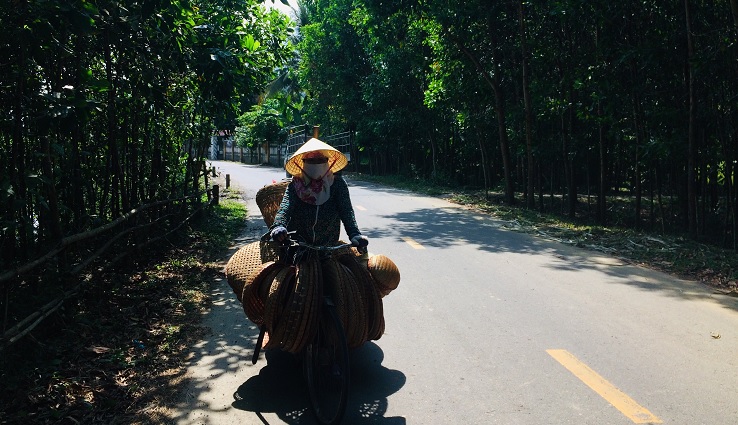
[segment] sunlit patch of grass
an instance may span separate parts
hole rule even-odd
[[[247,211],[242,203],[231,199],[222,199],[219,205],[213,206],[208,215],[201,221],[200,225],[191,235],[191,239],[199,243],[203,244],[203,248],[207,251],[211,251],[216,250],[220,247],[227,247],[235,237],[239,234],[246,224]]]

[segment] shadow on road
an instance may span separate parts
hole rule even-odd
[[[298,356],[287,353],[271,350],[266,353],[266,364],[259,373],[240,385],[234,395],[233,408],[253,412],[267,425],[264,413],[274,413],[284,422],[290,424],[316,424],[310,411],[309,402]],[[388,369],[381,365],[384,355],[380,347],[369,341],[351,352],[351,388],[344,423],[351,424],[374,424],[403,425],[407,422],[401,417],[384,417],[388,404],[387,397],[396,392],[405,384],[406,378],[401,372]]]
[[[392,226],[381,228],[365,228],[364,233],[371,238],[395,238],[399,241],[409,237],[423,246],[444,249],[472,245],[481,250],[498,253],[534,254],[548,253],[555,259],[547,266],[552,269],[574,271],[596,269],[615,278],[612,283],[632,285],[647,291],[661,291],[672,297],[688,300],[705,300],[716,303],[728,309],[738,311],[738,299],[714,292],[709,286],[695,282],[687,281],[659,272],[629,264],[627,260],[617,259],[607,254],[575,247],[540,237],[528,235],[514,231],[514,227],[508,222],[455,207],[445,208],[425,208],[382,216],[396,224]]]

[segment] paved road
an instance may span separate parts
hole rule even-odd
[[[352,357],[352,392],[345,424],[605,424],[622,425],[640,423],[735,425],[738,419],[738,300],[718,295],[703,286],[630,265],[598,253],[577,249],[509,230],[509,224],[459,207],[445,201],[348,179],[359,226],[370,238],[370,252],[385,254],[396,262],[403,276],[399,288],[385,298],[386,333],[380,340],[355,350]],[[194,348],[188,396],[176,413],[177,424],[312,424],[297,363],[289,356],[272,353],[253,367],[249,361],[258,330],[249,323],[224,279],[214,284],[215,304],[204,320],[214,332]],[[257,188],[283,177],[283,172],[273,168],[216,162],[212,163],[245,193],[251,214],[248,231],[234,242],[234,250],[267,230],[253,200]]]

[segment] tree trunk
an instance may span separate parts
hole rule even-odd
[[[479,130],[477,132],[477,138],[479,145],[481,160],[482,169],[483,177],[483,182],[485,195],[485,199],[488,199],[489,195],[488,180],[488,169],[486,148],[484,142],[484,138]]]
[[[567,201],[568,199],[567,210],[568,216],[573,219],[576,218],[576,208],[578,204],[578,188],[577,167],[575,166],[577,158],[577,150],[572,147],[572,136],[574,133],[574,128],[575,112],[573,106],[575,104],[573,87],[570,85],[567,89],[569,100],[569,107],[567,112],[568,122],[568,130],[567,135],[569,148],[572,152],[565,152],[565,157],[564,159],[568,165],[569,171],[569,181],[567,186],[568,190]]]
[[[437,148],[435,140],[435,132],[432,128],[430,131],[431,154],[431,160],[432,168],[431,175],[434,179],[437,174],[437,158],[436,160],[437,152]]]
[[[503,165],[503,170],[505,185],[505,202],[510,205],[514,204],[515,198],[512,177],[512,164],[510,156],[509,140],[507,134],[507,128],[503,93],[501,87],[499,63],[495,46],[491,49],[492,65],[494,69],[492,77],[488,73],[481,64],[475,55],[470,51],[460,42],[451,36],[448,30],[446,33],[457,46],[471,61],[481,76],[492,90],[494,94],[494,109],[497,117],[499,141]],[[490,22],[489,29],[490,39],[494,45],[496,32]]]
[[[43,136],[40,138],[42,159],[41,164],[43,174],[45,178],[46,196],[47,219],[45,220],[48,227],[48,240],[52,245],[58,243],[62,238],[61,220],[59,212],[59,206],[54,177],[50,145],[48,137]]]
[[[11,264],[13,260],[19,261],[27,258],[30,254],[30,247],[32,243],[32,235],[29,227],[25,222],[25,218],[29,216],[27,208],[27,189],[25,180],[26,170],[26,148],[24,138],[24,112],[25,84],[28,73],[26,61],[27,46],[26,37],[21,37],[18,41],[18,59],[16,65],[16,75],[13,100],[13,121],[11,141],[11,166],[8,171],[10,183],[14,191],[9,197],[7,214],[5,218],[8,223],[19,222],[17,231],[8,232],[9,236],[3,241],[4,249],[3,257],[7,260],[7,264]],[[24,28],[24,22],[19,22],[19,28]],[[26,17],[26,9],[20,16]]]
[[[727,179],[730,188],[727,192],[732,193],[732,201],[730,204],[732,207],[731,221],[732,237],[732,248],[737,251],[738,247],[738,227],[738,192],[736,192],[737,185],[731,179]],[[735,30],[734,51],[736,48],[735,46],[738,41],[738,0],[730,0],[731,14],[732,14]],[[731,154],[728,159],[735,160],[736,147],[738,144],[738,129],[735,129],[731,136],[732,156]],[[733,177],[736,171],[735,167],[729,167],[734,171],[726,175]],[[738,64],[735,67],[735,73],[738,78]],[[729,160],[728,164],[732,164]],[[728,199],[731,198],[729,194]]]
[[[573,183],[573,174],[572,165],[569,159],[569,147],[566,124],[566,117],[565,112],[562,112],[559,119],[560,121],[560,126],[559,130],[561,139],[561,157],[563,168],[563,176],[567,191],[562,193],[561,206],[561,211],[564,212],[564,203],[568,194],[570,193],[569,189]]]
[[[117,130],[116,125],[117,123],[115,101],[116,103],[116,93],[113,74],[112,45],[110,38],[110,31],[109,27],[105,32],[105,62],[106,76],[109,87],[107,99],[107,130],[108,150],[111,182],[110,195],[110,209],[111,217],[116,219],[120,214],[120,204],[121,178],[120,159],[117,144]]]
[[[692,63],[694,56],[694,47],[692,33],[689,0],[684,0],[686,25],[687,47],[687,74],[688,96],[688,150],[687,173],[687,192],[688,214],[688,229],[691,237],[696,237],[698,232],[697,221],[697,204],[696,167],[697,144],[696,135],[696,120],[697,110],[695,88],[695,80]]]
[[[530,93],[528,80],[529,76],[526,39],[527,38],[525,21],[523,7],[523,1],[519,0],[518,5],[518,12],[520,35],[522,70],[522,84],[525,112],[525,129],[527,162],[527,179],[526,202],[526,208],[531,209],[535,208],[534,179],[534,160],[532,144],[532,117]]]
[[[515,198],[512,175],[512,164],[510,154],[509,142],[507,133],[506,114],[500,80],[499,73],[497,70],[494,74],[492,82],[492,88],[495,95],[495,113],[497,117],[499,143],[503,165],[503,170],[505,190],[505,202],[509,205],[515,204]]]
[[[634,229],[639,230],[641,226],[642,200],[641,169],[640,147],[642,143],[642,124],[639,101],[640,100],[636,89],[632,94],[632,102],[634,125],[635,140],[634,155],[634,175],[633,179],[634,183],[635,207],[634,216]],[[632,69],[633,84],[635,88],[636,77],[635,63],[631,63]]]
[[[599,187],[598,194],[597,217],[597,223],[603,226],[607,223],[606,187],[607,186],[606,181],[607,174],[606,169],[607,165],[606,156],[606,140],[604,134],[604,126],[602,122],[602,110],[601,103],[599,100],[597,103],[598,129],[599,163]]]

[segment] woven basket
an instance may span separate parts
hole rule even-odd
[[[299,353],[312,337],[317,328],[319,307],[320,300],[319,296],[322,279],[320,265],[316,259],[306,259],[297,268],[289,267],[277,274],[273,280],[265,311],[265,324],[270,337],[265,348],[273,348],[292,353]]]
[[[362,267],[362,278],[356,280],[359,280],[364,293],[365,307],[367,310],[367,340],[376,340],[380,339],[384,332],[384,324],[383,305],[382,298],[373,280],[367,271]]]
[[[363,303],[354,277],[350,270],[335,258],[331,258],[323,262],[324,290],[326,294],[330,296],[336,307],[336,311],[342,323],[346,337],[348,345],[353,348],[363,344],[365,321],[364,309],[361,307]]]
[[[268,227],[271,227],[274,222],[275,217],[290,181],[283,181],[285,182],[276,183],[262,187],[257,193],[255,199],[264,220]]]
[[[317,327],[318,312],[320,307],[320,300],[318,294],[321,293],[322,277],[321,268],[318,260],[314,258],[303,262],[298,266],[294,290],[290,293],[284,313],[284,321],[285,331],[281,344],[281,350],[294,353],[299,353],[312,337]]]
[[[352,276],[354,292],[356,290],[358,302],[354,304],[354,308],[361,311],[362,322],[354,341],[354,347],[358,346],[370,339],[379,339],[383,331],[383,310],[380,297],[367,270],[361,266],[356,257],[352,255],[339,256],[339,261],[348,269]]]
[[[229,260],[225,268],[225,273],[228,283],[231,287],[239,300],[242,301],[242,296],[243,288],[251,274],[258,271],[263,263],[261,253],[260,242],[253,242],[239,249]]]
[[[289,291],[294,285],[294,281],[296,269],[291,266],[283,269],[273,278],[270,286],[269,293],[265,302],[264,324],[269,335],[269,340],[263,348],[280,348],[280,341],[285,329],[279,327],[279,322],[282,315],[283,306],[288,296]]]
[[[224,270],[229,285],[233,290],[239,301],[243,302],[242,297],[244,286],[252,275],[259,272],[264,264],[278,259],[278,251],[269,242],[259,241],[255,241],[244,246],[237,251],[229,260]]]
[[[262,265],[261,269],[256,272],[251,274],[243,288],[242,300],[244,311],[249,319],[257,325],[262,325],[264,322],[264,318],[266,295],[264,287],[268,288],[276,275],[286,266],[281,263],[271,261]]]
[[[398,287],[400,280],[400,273],[398,268],[392,260],[381,254],[370,256],[367,263],[367,268],[377,286],[382,298]]]

